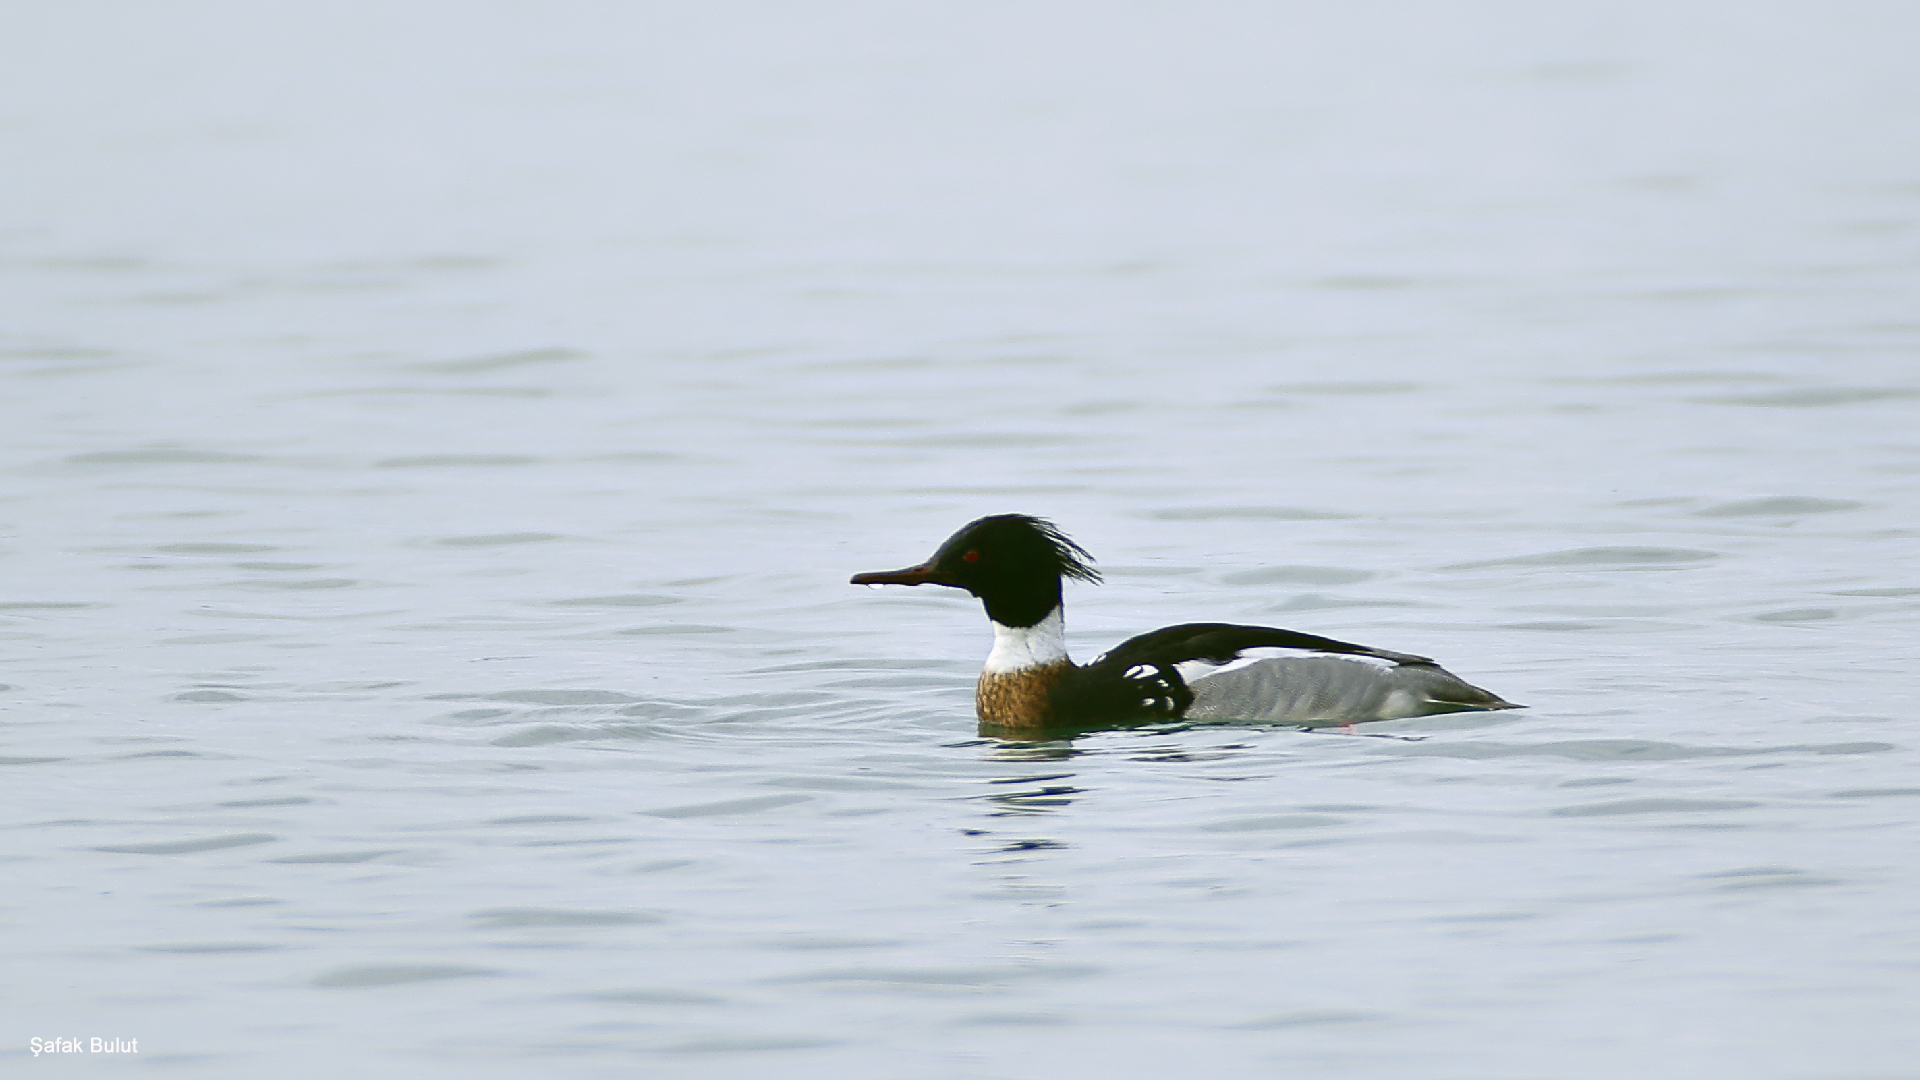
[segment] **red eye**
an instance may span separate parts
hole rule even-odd
[[[979,554],[977,550],[969,550],[963,554],[964,561],[970,562],[976,562],[979,558]]]

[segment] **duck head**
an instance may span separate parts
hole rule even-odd
[[[855,584],[934,584],[963,589],[980,599],[992,621],[1006,627],[1032,627],[1062,605],[1062,578],[1098,583],[1101,578],[1088,553],[1047,520],[1024,515],[1007,514],[983,517],[959,529],[926,562],[902,570],[856,574],[850,581]]]

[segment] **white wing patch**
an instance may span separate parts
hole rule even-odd
[[[1212,665],[1202,661],[1187,661],[1174,665],[1182,678],[1190,683],[1211,676],[1238,670],[1270,659],[1295,658],[1315,656],[1352,662],[1383,669],[1396,666],[1392,662],[1375,658],[1342,654],[1328,654],[1310,650],[1290,649],[1274,647],[1262,647],[1247,650],[1234,660],[1222,665]]]

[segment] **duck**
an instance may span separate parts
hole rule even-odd
[[[1444,713],[1522,708],[1445,670],[1430,658],[1274,627],[1221,623],[1185,623],[1134,636],[1084,666],[1071,660],[1065,642],[1063,584],[1068,579],[1096,585],[1103,579],[1088,552],[1047,519],[1021,514],[999,514],[976,519],[955,532],[925,562],[903,569],[855,574],[849,582],[858,585],[937,585],[965,590],[981,601],[995,637],[976,687],[975,706],[982,734],[1021,734],[1061,728],[1096,730],[1172,721],[1234,722],[1316,728]],[[1266,659],[1259,650],[1282,649],[1308,654]]]

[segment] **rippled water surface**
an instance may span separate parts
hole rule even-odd
[[[1920,588],[1920,160],[1914,14],[1902,7],[1684,4],[716,5],[657,11],[621,5],[27,5],[0,41],[0,636],[7,978],[0,1055],[63,1075],[1150,1076],[1912,1078],[1920,1053],[1920,746],[1910,705]],[[1030,745],[977,738],[969,698],[989,634],[975,602],[949,591],[850,588],[850,573],[908,565],[980,513],[1048,515],[1100,558],[1108,584],[1068,589],[1076,656],[1172,621],[1259,621],[1429,655],[1530,710],[1372,725],[1378,737],[1233,727],[1157,728]],[[138,1052],[32,1060],[30,1038],[137,1038]]]

